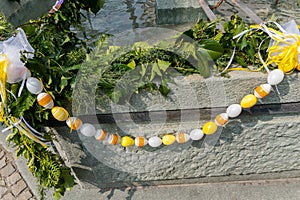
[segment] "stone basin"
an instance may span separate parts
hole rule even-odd
[[[88,138],[76,133],[71,134],[67,126],[59,126],[51,128],[56,137],[55,146],[59,154],[72,169],[80,186],[85,189],[119,187],[135,185],[151,185],[204,182],[219,182],[225,180],[241,180],[266,178],[298,177],[300,168],[300,154],[298,133],[300,129],[299,104],[300,100],[299,93],[300,87],[299,74],[295,73],[287,76],[279,86],[280,95],[273,92],[265,99],[261,101],[253,109],[245,110],[240,117],[230,121],[225,127],[220,129],[216,134],[209,136],[198,142],[189,142],[183,145],[175,144],[171,146],[155,149],[148,147],[140,149],[134,147],[125,149],[118,146],[111,146],[98,142],[93,138]],[[233,103],[238,103],[245,94],[252,93],[254,88],[258,85],[266,82],[266,74],[246,72],[230,72],[231,78],[213,77],[204,79],[198,75],[194,75],[178,79],[177,84],[171,85],[171,94],[167,99],[157,94],[142,93],[131,101],[134,109],[129,111],[133,113],[147,112],[148,120],[138,122],[127,115],[127,119],[116,117],[118,113],[128,114],[128,109],[121,107],[113,112],[110,103],[102,106],[102,110],[98,111],[98,115],[110,114],[115,117],[115,123],[104,123],[98,122],[96,114],[89,120],[98,127],[102,127],[112,133],[119,130],[121,134],[129,134],[133,136],[144,135],[148,137],[157,134],[180,131],[188,132],[194,128],[199,128],[219,112],[224,112],[227,106]],[[193,22],[204,15],[196,1],[176,1],[156,0],[156,15],[158,24],[171,24]],[[1,11],[17,26],[48,11],[55,1],[21,0],[21,4],[1,0],[0,5]],[[250,7],[260,16],[267,19],[273,11],[272,2],[268,1],[251,1]],[[295,5],[296,1],[281,2],[280,19],[288,20],[293,19],[299,20],[299,13],[296,6],[292,9],[284,7]],[[236,8],[228,4],[223,4],[215,13],[228,17],[230,13],[239,12]],[[179,111],[175,117],[168,118],[168,111]],[[160,112],[159,118],[155,118],[155,111]]]

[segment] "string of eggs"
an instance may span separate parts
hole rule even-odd
[[[217,115],[214,121],[206,122],[201,129],[197,128],[192,130],[189,134],[183,132],[179,132],[175,134],[166,134],[161,137],[155,136],[148,138],[148,139],[143,136],[134,137],[128,136],[120,136],[116,133],[108,134],[104,129],[96,129],[91,123],[83,123],[83,121],[77,117],[70,117],[68,111],[62,107],[54,106],[54,101],[50,94],[43,92],[43,85],[39,79],[32,77],[27,78],[26,83],[26,87],[30,93],[37,95],[37,101],[39,105],[47,109],[51,109],[51,112],[54,118],[59,121],[66,121],[67,126],[72,130],[77,130],[86,137],[95,137],[96,140],[102,141],[107,140],[107,143],[111,145],[115,145],[119,144],[124,147],[134,146],[141,147],[148,145],[152,147],[158,147],[162,145],[171,145],[177,141],[179,143],[184,143],[190,140],[190,139],[196,141],[202,139],[204,135],[210,135],[215,133],[219,127],[227,124],[230,118],[235,118],[239,116],[243,109],[251,108],[257,103],[257,99],[265,98],[270,92],[273,86],[278,85],[284,78],[284,72],[279,69],[275,69],[268,74],[267,79],[267,83],[257,86],[254,90],[254,94],[249,94],[244,96],[239,104],[233,104],[228,106],[225,112]]]

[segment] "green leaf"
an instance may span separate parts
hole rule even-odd
[[[68,42],[70,42],[70,37],[66,36],[65,40],[63,41],[61,45],[63,45]]]
[[[61,196],[60,192],[56,191],[55,190],[53,195],[54,199],[55,200],[60,200]]]
[[[164,72],[166,72],[166,71],[171,64],[170,62],[161,60],[159,59],[157,59],[157,63],[160,69]]]
[[[244,37],[243,36],[242,41],[240,45],[241,50],[243,50],[246,46],[247,48],[248,43],[246,38]]]
[[[59,87],[60,87],[59,93],[61,93],[64,89],[67,85],[68,87],[68,80],[69,80],[73,77],[66,77],[62,76],[61,79]]]
[[[221,45],[221,44],[214,40],[210,39],[206,39],[199,42],[200,48],[199,50],[201,51],[205,50],[210,56],[213,60],[215,60],[221,56],[224,52],[224,48]]]
[[[146,74],[146,68],[147,66],[145,67],[145,65],[144,64],[141,64],[141,71],[140,71],[140,74],[141,74],[141,80],[145,75]],[[148,64],[147,65],[148,65]]]
[[[152,64],[152,68],[151,72],[150,81],[154,81],[152,80],[154,79],[156,75],[161,76],[162,76],[161,72],[157,63],[153,63],[155,64]]]
[[[167,82],[164,78],[162,81],[162,83],[159,88],[159,90],[163,96],[167,96],[169,94],[170,90],[167,84]]]
[[[70,170],[66,169],[62,171],[62,176],[64,180],[64,186],[69,192],[74,185],[75,185],[74,178],[70,173]]]
[[[133,59],[131,62],[127,64],[128,67],[132,69],[135,69],[136,65],[135,61]]]
[[[111,98],[114,103],[118,103],[122,95],[120,91],[118,89],[116,92],[116,90],[112,92],[111,97]]]

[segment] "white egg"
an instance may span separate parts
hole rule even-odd
[[[148,141],[148,144],[152,147],[159,147],[162,143],[162,142],[161,138],[160,138],[156,136],[153,136],[155,137],[151,137]]]
[[[42,92],[43,88],[43,86],[41,82],[41,81],[36,78],[32,77],[28,77],[30,78],[27,78],[26,85],[26,87],[30,93],[34,94],[38,94]]]
[[[233,104],[231,105],[227,108],[226,112],[228,116],[228,117],[233,118],[234,118],[240,115],[242,111],[242,108],[240,104]]]
[[[283,71],[279,69],[276,69],[272,71],[268,74],[267,82],[271,85],[276,85],[283,81],[284,77],[284,73]]]
[[[190,134],[190,138],[193,140],[198,140],[202,139],[204,135],[201,129],[195,129],[191,131]]]
[[[84,135],[88,137],[92,137],[95,136],[96,132],[96,131],[95,127],[91,124],[87,123],[84,123],[80,128],[80,132]]]

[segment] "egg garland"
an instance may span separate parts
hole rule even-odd
[[[59,121],[65,121],[71,131],[76,130],[81,134],[87,137],[93,138],[96,140],[111,145],[120,145],[125,148],[136,146],[138,149],[147,145],[153,148],[161,147],[162,145],[169,146],[175,143],[183,144],[191,140],[194,141],[199,141],[206,135],[211,135],[216,133],[219,128],[225,126],[232,119],[236,118],[242,113],[243,109],[249,109],[256,105],[258,99],[266,98],[272,90],[272,86],[276,87],[283,81],[285,72],[281,69],[275,69],[271,71],[266,67],[268,74],[266,83],[259,85],[253,90],[253,94],[248,94],[243,97],[239,103],[232,104],[227,107],[225,112],[216,115],[214,120],[204,123],[202,127],[191,130],[189,134],[182,131],[175,133],[168,133],[157,136],[153,136],[149,138],[142,136],[133,137],[128,135],[124,136],[121,136],[117,133],[108,133],[103,129],[96,129],[91,123],[85,123],[77,117],[70,116],[68,112],[65,108],[59,106],[55,106],[52,96],[49,93],[43,92],[43,85],[41,81],[34,77],[26,77],[26,87],[29,92],[37,96],[37,101],[39,105],[46,109],[50,109],[54,118]],[[275,52],[274,48],[270,47],[271,52]],[[262,24],[259,28],[266,29]],[[267,64],[262,61],[265,67]],[[271,37],[273,33],[268,33]],[[298,63],[295,67],[299,67]],[[16,119],[14,123],[18,123]],[[298,37],[300,42],[300,36]],[[280,66],[283,66],[282,62]],[[30,74],[29,70],[28,74]]]
[[[37,94],[37,98],[38,104],[46,109],[51,109],[51,112],[54,118],[59,121],[66,121],[67,126],[72,130],[76,130],[86,137],[93,137],[100,142],[106,141],[107,144],[112,145],[120,145],[125,148],[133,146],[139,147],[143,147],[147,145],[154,148],[160,147],[162,145],[169,146],[175,143],[183,144],[191,140],[196,141],[201,140],[206,135],[213,135],[218,129],[218,128],[226,125],[230,119],[238,117],[242,112],[243,109],[248,109],[254,106],[257,102],[257,98],[261,99],[267,97],[271,91],[273,86],[275,86],[284,80],[284,78],[282,70],[276,69],[268,73],[267,83],[259,85],[253,90],[253,94],[249,94],[244,96],[239,104],[231,104],[226,108],[226,112],[218,114],[213,121],[206,122],[201,129],[194,129],[188,134],[184,132],[178,132],[174,134],[170,133],[160,136],[153,136],[148,139],[143,136],[132,137],[132,136],[121,136],[116,133],[109,134],[103,129],[96,129],[91,123],[83,123],[83,121],[77,117],[70,117],[68,111],[62,107],[54,106],[53,99],[50,94],[41,91],[42,83],[38,79],[31,77],[27,79],[28,84],[26,84],[26,88],[33,94]]]

